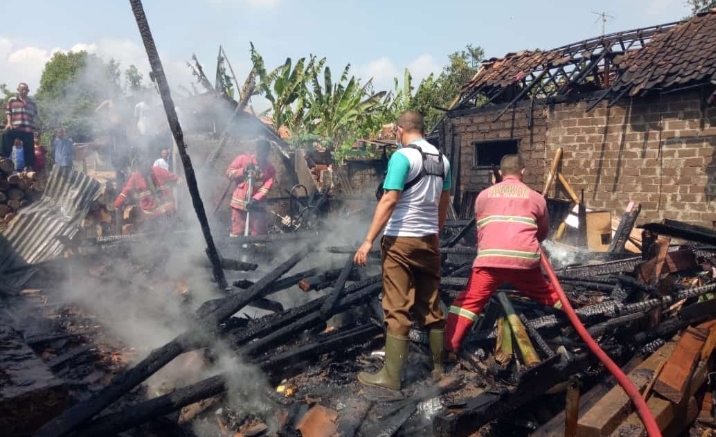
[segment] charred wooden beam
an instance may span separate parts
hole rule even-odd
[[[142,424],[154,418],[163,416],[178,410],[188,405],[222,393],[226,390],[226,374],[221,374],[209,378],[193,385],[175,390],[172,393],[130,406],[119,412],[100,417],[83,428],[78,432],[78,436],[83,437],[114,435]],[[371,324],[367,324],[346,332],[338,332],[326,338],[317,339],[315,343],[298,347],[280,354],[261,360],[255,360],[254,363],[259,365],[265,372],[284,366],[287,362],[310,357],[318,357],[322,354],[330,351],[341,350],[340,346],[350,343],[354,343],[371,336],[379,328]]]
[[[342,299],[335,307],[333,313],[329,314],[322,314],[320,310],[309,314],[291,324],[280,329],[266,336],[256,340],[248,344],[239,351],[243,355],[256,355],[288,338],[292,337],[306,329],[316,326],[325,321],[335,313],[341,312],[378,295],[383,285],[377,280],[371,278],[371,282],[376,282],[370,285],[364,285],[360,283],[360,288],[346,289],[346,297]]]
[[[455,246],[466,234],[475,228],[476,220],[472,219],[456,234],[448,240],[445,241],[440,247],[447,248],[451,248]]]
[[[253,271],[257,269],[258,265],[254,263],[250,263],[232,259],[227,259],[221,256],[221,265],[223,269],[233,271]],[[203,265],[206,267],[211,267],[209,262],[207,262]]]
[[[85,345],[67,352],[52,359],[47,363],[52,370],[56,370],[62,366],[86,354],[95,348],[94,346],[90,345]]]
[[[524,373],[517,387],[511,390],[503,390],[487,391],[467,401],[462,409],[449,410],[436,416],[433,421],[433,429],[435,437],[463,437],[471,434],[484,425],[497,418],[509,413],[534,400],[545,393],[548,389],[587,367],[591,361],[588,355],[584,353],[571,362],[559,354]]]
[[[445,377],[434,386],[423,387],[407,399],[403,401],[397,402],[393,409],[389,412],[381,417],[379,422],[366,429],[363,435],[372,436],[390,437],[396,433],[403,425],[415,412],[419,404],[457,389],[462,386],[462,381],[454,377]]]
[[[276,292],[287,289],[298,284],[303,279],[316,275],[325,270],[324,268],[312,268],[280,279],[276,281],[269,287],[270,293]],[[248,288],[254,284],[255,282],[244,279],[239,281],[235,281],[233,285],[239,288],[245,289]]]
[[[322,290],[329,287],[337,280],[343,269],[334,269],[326,272],[315,275],[316,276],[305,277],[301,280],[298,283],[299,288],[305,292]],[[357,271],[351,268],[349,279],[355,279],[357,275]]]
[[[348,346],[363,342],[382,331],[379,327],[371,322],[357,327],[344,332],[338,331],[322,338],[318,338],[306,345],[299,346],[278,354],[271,355],[267,357],[260,357],[251,361],[255,364],[260,364],[263,369],[275,369],[283,367],[293,362],[310,358],[316,358],[320,355],[332,351],[337,347],[341,350]]]
[[[716,231],[702,226],[688,224],[674,220],[664,219],[662,223],[650,223],[637,227],[659,235],[672,237],[709,245],[716,245]]]
[[[212,236],[209,223],[199,191],[198,184],[190,156],[187,153],[182,131],[176,110],[176,106],[173,101],[170,88],[147,20],[141,0],[129,0],[141,35],[152,71],[155,77],[167,118],[184,170],[184,176],[192,201],[207,247],[207,253],[212,263],[214,278],[219,288],[226,289],[228,284],[220,264],[220,258]]]
[[[637,218],[641,210],[641,205],[630,202],[618,225],[615,235],[608,249],[608,252],[620,252],[624,251],[630,235],[634,227]]]
[[[597,276],[621,273],[626,272],[632,272],[642,261],[641,255],[637,257],[632,257],[620,260],[610,261],[599,264],[569,267],[556,271],[557,277],[567,276],[574,278],[578,278],[589,279]]]
[[[346,282],[354,267],[354,257],[351,253],[348,258],[331,292],[320,308],[320,315],[325,319],[329,318],[333,313],[336,305],[341,296],[343,295]]]
[[[65,435],[77,427],[85,423],[98,413],[134,387],[148,378],[179,355],[189,349],[199,346],[203,340],[200,335],[211,337],[218,324],[230,317],[259,296],[272,283],[292,268],[308,254],[309,248],[303,248],[264,277],[246,291],[229,297],[222,306],[213,311],[200,320],[196,330],[191,330],[179,336],[167,344],[152,351],[148,357],[118,377],[94,397],[84,402],[79,403],[66,410],[63,414],[46,423],[38,432],[38,437],[61,436]]]
[[[248,306],[263,310],[272,312],[277,313],[284,311],[283,305],[279,302],[270,299],[264,298],[258,298],[250,303]]]

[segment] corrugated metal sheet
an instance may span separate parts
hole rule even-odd
[[[90,177],[76,171],[62,171],[56,166],[50,174],[43,195],[39,201],[21,210],[4,231],[0,235],[0,274],[4,281],[12,281],[12,286],[20,287],[30,278],[28,272],[34,270],[28,266],[52,259],[62,253],[64,245],[62,241],[72,239],[79,230],[81,222],[87,213],[91,203],[100,196],[100,183]]]

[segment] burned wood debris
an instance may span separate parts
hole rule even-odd
[[[355,374],[380,365],[383,332],[380,269],[377,261],[362,269],[352,266],[352,247],[316,244],[316,233],[305,233],[303,245],[295,236],[265,238],[260,257],[243,257],[255,262],[252,269],[237,269],[233,292],[202,301],[181,276],[162,282],[168,299],[181,300],[189,329],[152,351],[129,348],[113,336],[108,322],[80,304],[65,302],[47,284],[6,298],[0,322],[4,335],[0,352],[1,412],[12,421],[16,435],[141,436],[177,435],[258,436],[377,436],[403,435],[468,436],[472,435],[597,436],[646,435],[627,395],[589,350],[561,311],[530,302],[507,284],[495,294],[466,340],[464,349],[440,382],[431,381],[427,333],[416,328],[411,331],[411,348],[401,393],[361,387]],[[716,429],[712,403],[713,350],[716,343],[716,247],[711,245],[716,231],[671,221],[643,226],[643,254],[615,250],[599,252],[564,245],[544,244],[560,281],[584,326],[641,391],[664,434],[676,436],[694,426]],[[449,222],[444,231],[441,297],[446,308],[465,285],[476,249],[470,243],[475,221]],[[180,366],[188,377],[163,385],[155,381],[167,366]],[[106,282],[111,269],[95,254],[87,274]],[[59,275],[56,264],[41,265],[40,282]],[[18,361],[34,369],[29,381]],[[626,236],[633,232],[633,221],[619,230]],[[287,241],[295,247],[293,254],[286,253]],[[198,262],[208,273],[211,265]]]

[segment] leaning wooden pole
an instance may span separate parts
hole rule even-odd
[[[214,277],[220,289],[228,289],[228,284],[221,266],[221,261],[212,236],[208,220],[200,194],[197,181],[190,157],[187,153],[182,131],[175,108],[171,93],[143,7],[141,0],[130,0],[131,5],[147,54],[154,75],[156,80],[167,117],[184,169],[186,181],[195,211],[201,227],[207,246],[207,254],[211,262]]]

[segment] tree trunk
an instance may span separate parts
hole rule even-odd
[[[212,264],[214,277],[219,287],[223,289],[229,288],[222,268],[220,258],[212,237],[208,220],[199,191],[196,178],[190,157],[186,152],[186,147],[183,137],[183,132],[179,123],[171,93],[146,17],[141,0],[130,0],[131,6],[157,83],[170,127],[183,165],[187,184],[192,200],[207,246],[207,253]]]

